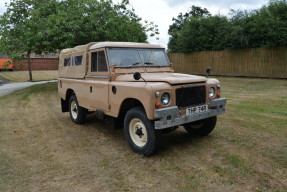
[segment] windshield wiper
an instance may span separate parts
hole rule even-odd
[[[138,62],[134,63],[130,65],[129,66],[129,67],[137,65],[141,63],[142,62]]]
[[[148,65],[152,65],[157,66],[155,67],[160,67],[160,65],[156,64],[158,65],[154,65],[154,63],[152,62],[145,62],[144,64]]]
[[[149,65],[153,65],[155,63],[151,62],[146,62],[143,64]]]

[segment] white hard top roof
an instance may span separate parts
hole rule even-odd
[[[142,43],[126,42],[101,42],[97,43],[91,46],[89,49],[90,50],[101,48],[108,47],[129,47],[146,48],[164,48],[159,45],[154,44]]]

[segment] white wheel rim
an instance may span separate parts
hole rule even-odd
[[[70,109],[71,107],[71,114],[73,118],[73,119],[77,119],[78,114],[78,110],[77,105],[75,101],[72,101],[71,104]]]
[[[147,142],[148,137],[146,128],[144,124],[140,119],[136,118],[135,118],[131,120],[129,126],[129,133],[131,138],[135,145],[137,145],[139,147],[143,147]]]

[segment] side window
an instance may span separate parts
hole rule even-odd
[[[98,56],[97,52],[93,52],[91,55],[91,72],[96,72],[97,70],[97,54]]]
[[[70,66],[70,58],[65,58],[64,61],[64,66]]]
[[[106,72],[108,71],[107,67],[106,58],[105,60],[105,55],[104,51],[97,51],[99,52],[94,52],[92,53],[91,62],[91,72]]]
[[[73,65],[78,66],[82,64],[82,57],[84,56],[76,56],[72,57],[73,61]]]

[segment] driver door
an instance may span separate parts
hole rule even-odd
[[[98,49],[91,51],[89,54],[89,63],[88,72],[86,76],[86,80],[88,80],[86,86],[88,86],[89,93],[88,95],[89,109],[96,110],[109,111],[109,96],[108,98],[109,82],[110,78],[109,77],[110,74],[106,55],[105,49]]]

